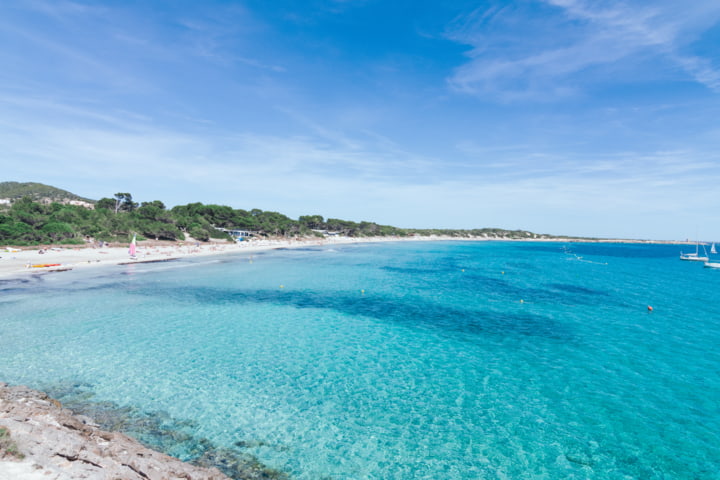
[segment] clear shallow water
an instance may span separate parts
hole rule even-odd
[[[96,272],[67,272],[0,284],[0,380],[43,388],[65,382],[87,385],[97,401],[105,400],[151,412],[162,411],[179,420],[195,420],[191,432],[220,446],[240,450],[298,479],[476,479],[517,478],[672,479],[719,478],[720,412],[720,272],[678,260],[679,247],[603,244],[411,242],[281,251],[208,260],[125,266]],[[170,453],[190,459],[191,452],[179,450]]]

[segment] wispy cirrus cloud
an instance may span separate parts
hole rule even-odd
[[[456,70],[448,83],[457,91],[483,96],[494,96],[500,100],[550,99],[573,94],[588,81],[585,73],[592,71],[595,77],[592,81],[623,81],[611,76],[618,70],[635,72],[634,65],[665,70],[662,74],[687,79],[697,82],[714,91],[720,91],[720,64],[693,52],[692,44],[702,32],[717,24],[720,17],[720,3],[708,1],[687,3],[671,2],[648,4],[641,2],[600,2],[589,0],[545,0],[532,6],[496,8],[478,11],[458,19],[448,30],[449,38],[472,47],[468,54],[470,61]]]
[[[301,118],[305,132],[283,135],[262,134],[251,131],[234,132],[227,129],[215,129],[211,135],[203,128],[174,128],[157,124],[153,119],[118,110],[110,112],[93,105],[66,104],[55,99],[5,96],[0,96],[0,144],[9,163],[4,173],[13,178],[26,179],[47,172],[69,178],[90,180],[100,172],[113,183],[142,184],[144,179],[162,178],[166,186],[157,183],[147,188],[151,190],[168,189],[168,198],[176,194],[178,187],[185,185],[223,185],[228,191],[238,185],[259,195],[283,185],[286,191],[304,192],[310,197],[320,184],[326,191],[331,184],[354,184],[359,191],[363,182],[370,184],[403,184],[426,183],[440,172],[433,160],[399,148],[388,149],[386,142],[367,134],[353,135]],[[64,164],[58,171],[58,161]]]
[[[258,45],[249,39],[253,35],[265,30],[266,26],[247,9],[238,4],[234,4],[217,8],[199,8],[179,17],[174,21],[183,28],[185,33],[184,40],[187,45],[187,50],[200,57],[223,66],[230,66],[240,64],[261,70],[282,73],[287,70],[284,66],[261,58]]]

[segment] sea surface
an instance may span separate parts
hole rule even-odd
[[[24,384],[66,397],[155,419],[147,429],[165,428],[163,432],[144,432],[136,419],[130,429],[138,436],[166,435],[158,444],[173,455],[190,461],[209,448],[265,466],[283,479],[719,479],[720,465],[720,271],[679,260],[680,247],[662,245],[495,242],[397,242],[297,249],[49,274],[0,283],[0,381]]]

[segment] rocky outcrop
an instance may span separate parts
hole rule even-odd
[[[14,461],[30,463],[37,474],[49,479],[128,480],[225,480],[229,478],[214,468],[201,468],[146,448],[137,441],[121,433],[103,431],[87,417],[76,415],[45,394],[22,386],[10,386],[0,382],[0,428],[6,430],[9,447],[0,448],[0,462]]]

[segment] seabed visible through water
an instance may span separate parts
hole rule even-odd
[[[310,248],[241,255],[99,269],[93,272],[69,272],[0,283],[0,380],[45,390],[69,405],[178,458],[222,466],[236,478],[247,468],[288,479],[479,479],[511,478],[676,479],[717,478],[720,463],[715,450],[720,441],[720,339],[719,272],[679,261],[677,246],[657,245],[496,242],[406,242]]]

